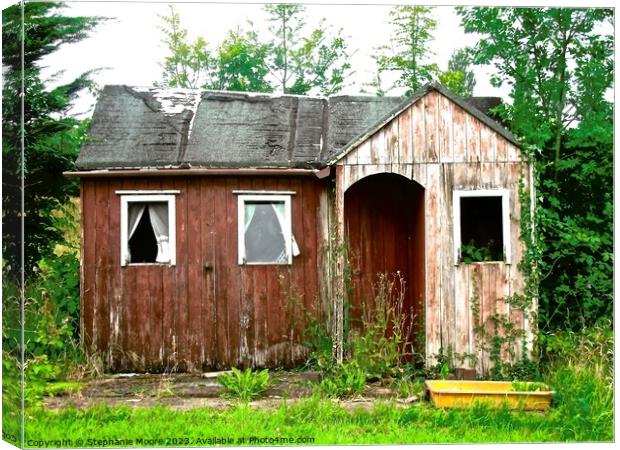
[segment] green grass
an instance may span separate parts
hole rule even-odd
[[[592,437],[572,434],[567,430],[574,427],[574,423],[568,422],[561,407],[546,414],[489,409],[480,405],[464,410],[439,410],[426,403],[400,408],[392,403],[377,403],[370,412],[360,408],[350,411],[331,401],[316,397],[285,403],[276,409],[255,410],[242,403],[225,410],[209,409],[198,409],[187,411],[176,411],[167,407],[139,408],[98,406],[85,410],[67,409],[57,413],[37,409],[29,412],[26,427],[26,446],[92,446],[101,445],[101,440],[112,438],[130,440],[129,446],[157,446],[258,445],[248,440],[252,436],[263,438],[311,438],[312,445],[342,444],[480,443],[503,442],[552,442],[578,440],[612,440],[612,420],[598,430],[592,430]],[[223,443],[208,440],[216,438],[227,438]],[[71,443],[62,444],[63,439],[70,439]]]

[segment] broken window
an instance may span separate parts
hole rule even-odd
[[[174,229],[175,225],[174,214],[174,195],[122,195],[121,200],[121,264],[150,263],[175,264],[175,256]]]
[[[239,264],[292,264],[292,255],[297,255],[299,251],[292,235],[290,196],[274,195],[239,195]]]
[[[509,247],[508,194],[507,190],[480,190],[478,191],[455,191],[454,196],[455,258],[457,264],[461,262],[468,263],[475,262],[510,261]]]

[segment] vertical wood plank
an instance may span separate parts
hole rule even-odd
[[[494,142],[494,132],[485,125],[481,123],[480,128],[480,161],[484,163],[489,163],[494,162],[495,153]]]
[[[304,285],[299,287],[303,294],[303,307],[308,313],[312,315],[316,314],[316,304],[318,300],[317,253],[320,249],[321,241],[317,237],[318,222],[320,217],[318,202],[318,196],[320,192],[318,183],[314,179],[303,181],[303,193],[304,203],[302,211],[303,219],[303,225],[302,236],[298,239],[298,243],[301,241],[300,245],[301,257],[304,263]],[[300,316],[299,320],[302,327],[301,333],[309,326],[309,323],[304,323]],[[303,335],[298,333],[299,344],[303,342]]]
[[[151,370],[160,370],[163,362],[163,291],[162,287],[164,266],[159,265],[147,266],[148,285],[147,310],[146,320],[149,322],[146,338],[148,340],[144,342],[144,353],[147,359],[147,367]],[[145,185],[148,190],[160,190],[162,187],[160,178],[153,178],[145,182]]]
[[[440,164],[440,178],[441,188],[438,215],[439,213],[440,226],[442,238],[440,241],[440,247],[437,248],[440,254],[441,274],[440,272],[442,325],[442,336],[443,346],[446,351],[450,350],[454,351],[456,343],[455,330],[456,326],[455,321],[459,319],[455,316],[454,282],[453,260],[452,211],[453,211],[452,202],[453,180],[452,169],[452,164]]]
[[[480,163],[480,187],[488,189],[496,187],[495,182],[494,174],[495,164],[493,163]]]
[[[110,268],[109,273],[111,278],[110,283],[110,337],[109,344],[110,348],[109,361],[113,367],[116,363],[116,358],[112,349],[122,348],[121,343],[121,335],[122,301],[120,255],[120,196],[115,191],[120,188],[121,184],[120,180],[115,179],[110,181],[108,205],[109,210],[108,237],[108,246],[110,253]]]
[[[371,155],[371,139],[367,139],[354,150],[357,155],[357,164],[372,164]]]
[[[386,127],[384,127],[378,131],[370,138],[371,148],[371,156],[370,160],[371,164],[387,164],[389,157],[389,153],[387,150]]]
[[[399,124],[399,118],[397,117],[392,120],[386,125],[385,130],[385,144],[387,148],[386,157],[385,163],[393,166],[397,166],[400,162],[400,152],[399,145],[400,147]]]
[[[177,249],[176,282],[174,288],[175,293],[173,305],[174,323],[173,346],[173,350],[176,354],[175,360],[180,370],[187,370],[190,357],[189,350],[189,326],[188,273],[188,187],[187,179],[179,177],[174,179],[174,187],[181,192],[176,197],[177,209],[177,241],[176,245]]]
[[[427,164],[414,164],[412,168],[412,175],[411,179],[415,181],[426,189],[428,184],[427,177]]]
[[[469,114],[466,114],[466,118],[465,122],[467,131],[467,155],[466,157],[468,162],[473,163],[479,162],[481,158],[480,147],[480,122],[476,118]]]
[[[470,320],[471,313],[470,309],[469,284],[470,283],[468,265],[462,264],[454,268],[454,276],[455,278],[454,289],[455,309],[454,307],[455,323],[455,352],[462,355],[471,353],[470,337],[471,333],[471,325]],[[470,360],[466,358],[463,363],[463,367],[471,368]]]
[[[411,108],[407,108],[398,116],[398,139],[399,141],[398,152],[399,150],[398,159],[399,164],[410,164],[414,162],[413,155],[413,145],[411,121]]]
[[[426,354],[430,361],[438,354],[441,344],[441,319],[440,302],[441,292],[440,279],[441,259],[440,254],[435,250],[441,248],[442,233],[439,210],[440,180],[439,165],[430,163],[427,167],[427,191],[426,210],[427,218],[426,222],[427,230],[426,234],[427,240],[426,265],[427,288],[426,303],[426,319],[427,337]]]
[[[433,91],[432,91],[423,97],[424,109],[424,121],[425,127],[424,129],[426,141],[426,156],[425,161],[432,162],[438,162],[438,100],[439,94]]]
[[[86,344],[88,350],[95,341],[94,330],[95,290],[96,286],[96,241],[95,210],[96,206],[95,197],[95,181],[91,179],[81,179],[81,213],[82,235],[82,268],[81,301],[80,309],[81,313],[81,325],[82,339]]]
[[[109,181],[106,180],[97,182],[95,194],[95,201],[96,205],[95,218],[96,235],[95,239],[96,251],[95,286],[94,319],[94,332],[96,348],[106,351],[108,350],[108,339],[110,331],[110,300],[109,296],[110,282],[109,272],[111,268],[110,254],[109,249]]]
[[[413,160],[419,163],[426,163],[429,161],[427,155],[426,148],[427,144],[426,141],[427,137],[425,131],[425,105],[424,101],[420,100],[412,105],[410,120],[412,129],[413,141]]]
[[[438,95],[439,113],[439,143],[439,158],[441,163],[449,163],[454,161],[454,141],[453,133],[454,135],[453,102],[442,95]]]
[[[507,141],[501,136],[496,133],[495,134],[496,145],[495,150],[495,162],[507,162]]]
[[[479,331],[483,324],[482,310],[484,301],[483,296],[483,286],[481,272],[481,266],[477,264],[468,265],[469,290],[470,306],[470,332],[471,352],[476,356],[476,369],[478,373],[484,373],[485,368],[484,359],[484,353],[482,347],[484,344],[484,337]],[[477,309],[477,314],[473,309]]]
[[[454,136],[453,143],[453,161],[456,163],[467,162],[467,126],[466,128],[465,118],[467,114],[462,108],[457,105],[453,105],[453,130]]]
[[[520,153],[520,151],[516,146],[509,142],[506,142],[507,160],[511,162],[517,162],[521,160]]]

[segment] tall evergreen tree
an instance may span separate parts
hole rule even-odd
[[[90,72],[82,75],[70,83],[49,90],[41,79],[39,61],[65,44],[76,42],[84,38],[103,19],[91,17],[69,17],[58,13],[65,7],[62,3],[28,2],[24,5],[24,30],[21,26],[21,5],[14,5],[4,9],[2,14],[3,76],[3,137],[2,141],[3,211],[3,258],[9,268],[16,270],[20,267],[20,224],[22,213],[20,176],[22,167],[21,158],[21,80],[24,79],[24,144],[25,202],[24,206],[25,234],[25,267],[28,272],[52,239],[58,237],[50,229],[49,211],[59,202],[64,202],[71,195],[78,194],[77,182],[67,180],[61,172],[71,169],[85,135],[87,124],[67,116],[66,112],[81,89],[91,87]],[[21,47],[22,39],[24,44],[23,69]]]

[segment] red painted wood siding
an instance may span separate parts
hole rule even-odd
[[[320,197],[326,188],[323,182],[313,177],[197,177],[82,179],[83,266],[82,271],[82,328],[87,345],[105,354],[112,370],[203,370],[236,366],[291,366],[304,360],[305,350],[301,345],[304,326],[300,307],[288,306],[278,277],[283,276],[289,290],[292,284],[301,294],[304,308],[313,312],[318,304],[320,268],[318,262],[324,233],[317,221],[327,213],[320,211]],[[290,265],[238,266],[237,196],[231,191],[238,190],[285,190],[297,192],[292,197],[292,228],[301,252]],[[120,266],[120,196],[115,191],[134,189],[163,190],[175,189],[181,191],[176,197],[176,266],[160,265],[136,265]],[[213,270],[205,269],[205,262],[213,263]]]

